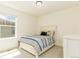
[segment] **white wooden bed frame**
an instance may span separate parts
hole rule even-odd
[[[50,48],[56,44],[54,43],[47,47],[43,49],[44,50],[39,53],[38,53],[34,47],[28,44],[20,42],[19,44],[19,48],[23,49],[28,52],[35,56],[37,59],[39,56],[40,55],[44,52],[48,50]],[[52,30],[56,30],[56,26],[51,26],[53,25],[49,26],[41,26],[40,30],[42,31],[45,30],[43,31],[47,30],[45,31]]]
[[[44,52],[48,50],[50,48],[55,45],[54,43],[51,45],[43,49],[44,50],[39,53],[38,53],[34,47],[28,44],[24,43],[21,42],[20,44],[20,48],[23,49],[28,52],[35,56],[37,59],[39,56],[40,55]]]

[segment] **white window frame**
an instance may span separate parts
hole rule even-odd
[[[13,38],[17,38],[17,18],[15,18],[15,36],[14,37],[10,37],[0,38],[1,39],[6,39]]]

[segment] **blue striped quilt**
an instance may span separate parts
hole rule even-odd
[[[54,39],[52,37],[48,36],[28,36],[24,37],[20,37],[22,38],[18,41],[23,42],[32,46],[39,52],[41,51],[48,46],[54,43]],[[27,48],[28,48],[28,47],[27,46]]]

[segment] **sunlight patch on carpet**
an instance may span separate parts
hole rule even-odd
[[[0,58],[12,58],[16,56],[22,54],[17,50],[19,49],[13,49],[15,50],[8,51],[0,54]]]

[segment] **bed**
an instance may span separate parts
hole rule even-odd
[[[19,48],[23,49],[28,52],[35,56],[35,57],[39,57],[42,53],[46,51],[50,48],[55,45],[55,40],[54,36],[55,38],[56,26],[51,26],[53,25],[49,26],[41,26],[39,32],[39,33],[43,31],[47,32],[49,34],[47,35],[37,35],[25,36],[21,37],[19,41]]]

